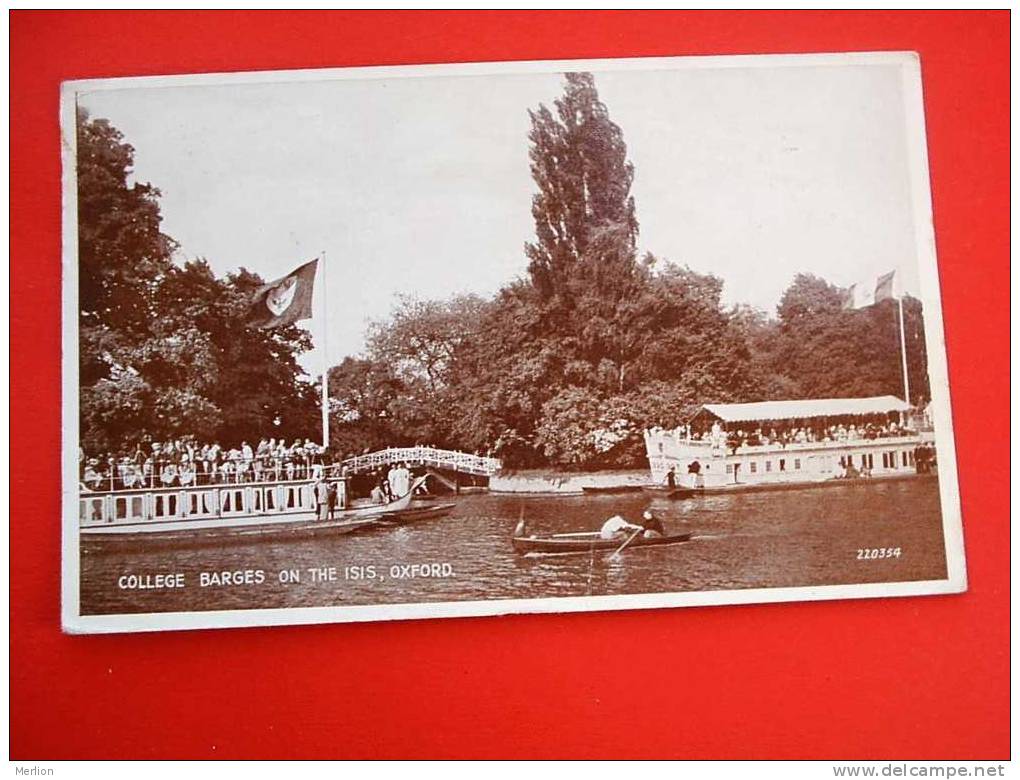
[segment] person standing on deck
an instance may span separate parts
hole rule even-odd
[[[670,467],[666,475],[666,484],[670,489],[674,489],[676,486],[676,474],[674,465]]]
[[[410,490],[410,473],[405,463],[400,463],[395,469],[391,470],[389,477],[390,487],[394,498],[400,498],[406,495]]]
[[[697,460],[693,460],[688,466],[689,479],[692,487],[697,488],[705,487],[701,474],[701,463]]]
[[[316,502],[317,514],[317,520],[324,521],[329,518],[329,487],[325,479],[320,477],[318,481],[314,483],[314,494]]]
[[[399,464],[393,464],[386,474],[386,482],[388,486],[389,499],[393,500],[400,497],[402,495],[399,491]]]
[[[338,486],[336,482],[328,482],[327,487],[328,515],[330,520],[333,520],[335,515],[335,510],[338,503]]]
[[[243,475],[243,478],[239,478],[238,482],[245,481],[249,481],[253,465],[254,457],[254,453],[251,446],[247,441],[242,441],[239,475]]]
[[[178,478],[179,482],[182,487],[189,487],[195,482],[196,478],[195,466],[187,452],[182,455],[182,461],[178,473]]]
[[[96,458],[89,458],[83,474],[83,480],[87,489],[91,491],[100,491],[103,487],[103,478],[99,468],[99,460]]]

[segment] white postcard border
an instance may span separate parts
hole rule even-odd
[[[960,593],[967,589],[963,533],[932,210],[919,56],[912,52],[853,52],[845,53],[704,56],[462,63],[155,76],[67,81],[62,84],[60,99],[62,170],[62,511],[62,626],[68,633],[107,633],[353,622],[538,613],[578,612],[929,595]],[[80,543],[78,529],[77,455],[79,446],[77,202],[75,117],[77,96],[89,92],[140,88],[230,85],[307,81],[446,76],[475,76],[574,71],[644,71],[681,69],[842,66],[847,65],[896,65],[902,69],[914,221],[935,432],[939,447],[938,469],[947,572],[946,580],[621,595],[395,604],[80,616]]]

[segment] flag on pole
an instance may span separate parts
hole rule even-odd
[[[859,309],[871,306],[882,300],[898,298],[895,289],[895,270],[874,279],[853,285],[849,288],[846,300],[844,302],[844,309]]]
[[[301,266],[288,275],[262,286],[254,293],[248,316],[248,325],[263,329],[270,329],[283,326],[312,317],[312,301],[314,281],[317,268],[318,258]]]

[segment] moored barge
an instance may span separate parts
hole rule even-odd
[[[851,399],[817,399],[728,404],[705,404],[688,423],[674,430],[650,429],[644,435],[652,483],[708,492],[750,488],[766,489],[825,483],[831,480],[894,477],[931,473],[936,459],[930,423],[911,414],[911,406],[893,396]]]
[[[82,490],[79,495],[79,531],[81,539],[140,538],[152,539],[197,537],[214,538],[235,536],[240,538],[275,534],[309,532],[341,534],[364,528],[384,520],[397,520],[402,513],[410,512],[414,492],[425,478],[419,477],[407,494],[388,503],[348,508],[345,480],[329,480],[336,486],[337,500],[336,510],[329,519],[319,519],[313,481],[305,480],[214,484],[197,486],[153,487],[104,491]]]

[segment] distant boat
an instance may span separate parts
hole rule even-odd
[[[631,493],[641,491],[642,487],[638,485],[618,485],[616,486],[583,486],[582,490],[584,494],[610,494]]]
[[[652,485],[646,485],[641,488],[645,492],[660,496],[664,498],[677,499],[691,498],[702,493],[699,489],[675,486],[675,487]]]

